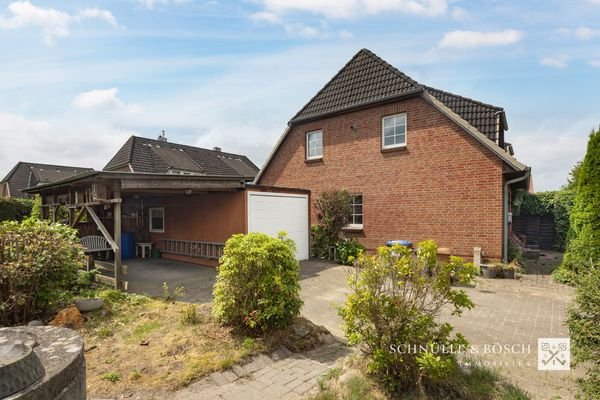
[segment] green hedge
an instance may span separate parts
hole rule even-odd
[[[0,221],[21,221],[29,217],[31,213],[33,207],[34,201],[30,199],[1,198],[0,198]]]

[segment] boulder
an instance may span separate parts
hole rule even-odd
[[[49,324],[53,326],[64,327],[72,329],[78,329],[82,327],[84,323],[84,318],[80,312],[75,306],[71,306],[60,311],[56,316]]]

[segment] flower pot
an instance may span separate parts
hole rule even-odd
[[[506,279],[515,279],[515,271],[514,269],[506,268],[502,270],[503,277]]]
[[[484,278],[489,279],[496,278],[498,272],[496,267],[491,265],[481,264],[480,267]]]
[[[80,312],[88,312],[97,310],[103,307],[103,298],[85,298],[81,299],[75,300],[75,304],[77,308]]]

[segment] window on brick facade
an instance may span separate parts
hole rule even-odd
[[[323,146],[322,142],[323,136],[322,129],[317,131],[307,132],[306,137],[306,157],[308,160],[313,159],[317,159],[322,158],[323,152]]]
[[[361,193],[356,193],[352,195],[351,206],[352,209],[347,228],[353,229],[362,228],[363,226],[363,197]]]
[[[400,147],[406,146],[407,119],[405,114],[396,114],[398,115],[387,116],[382,119],[382,148],[384,149]]]
[[[164,208],[149,208],[149,228],[150,232],[155,232],[164,233]]]

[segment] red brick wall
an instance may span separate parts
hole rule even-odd
[[[424,100],[418,97],[411,99],[294,126],[260,179],[259,184],[308,189],[312,191],[312,220],[316,221],[314,202],[322,190],[329,188],[342,188],[363,194],[364,230],[354,235],[371,251],[391,239],[406,239],[415,242],[433,238],[440,247],[449,247],[453,254],[471,257],[474,246],[481,246],[487,258],[501,258],[502,224],[502,163],[500,159]],[[407,112],[407,146],[403,151],[381,152],[381,120],[384,115]],[[323,128],[323,162],[305,163],[305,132]]]

